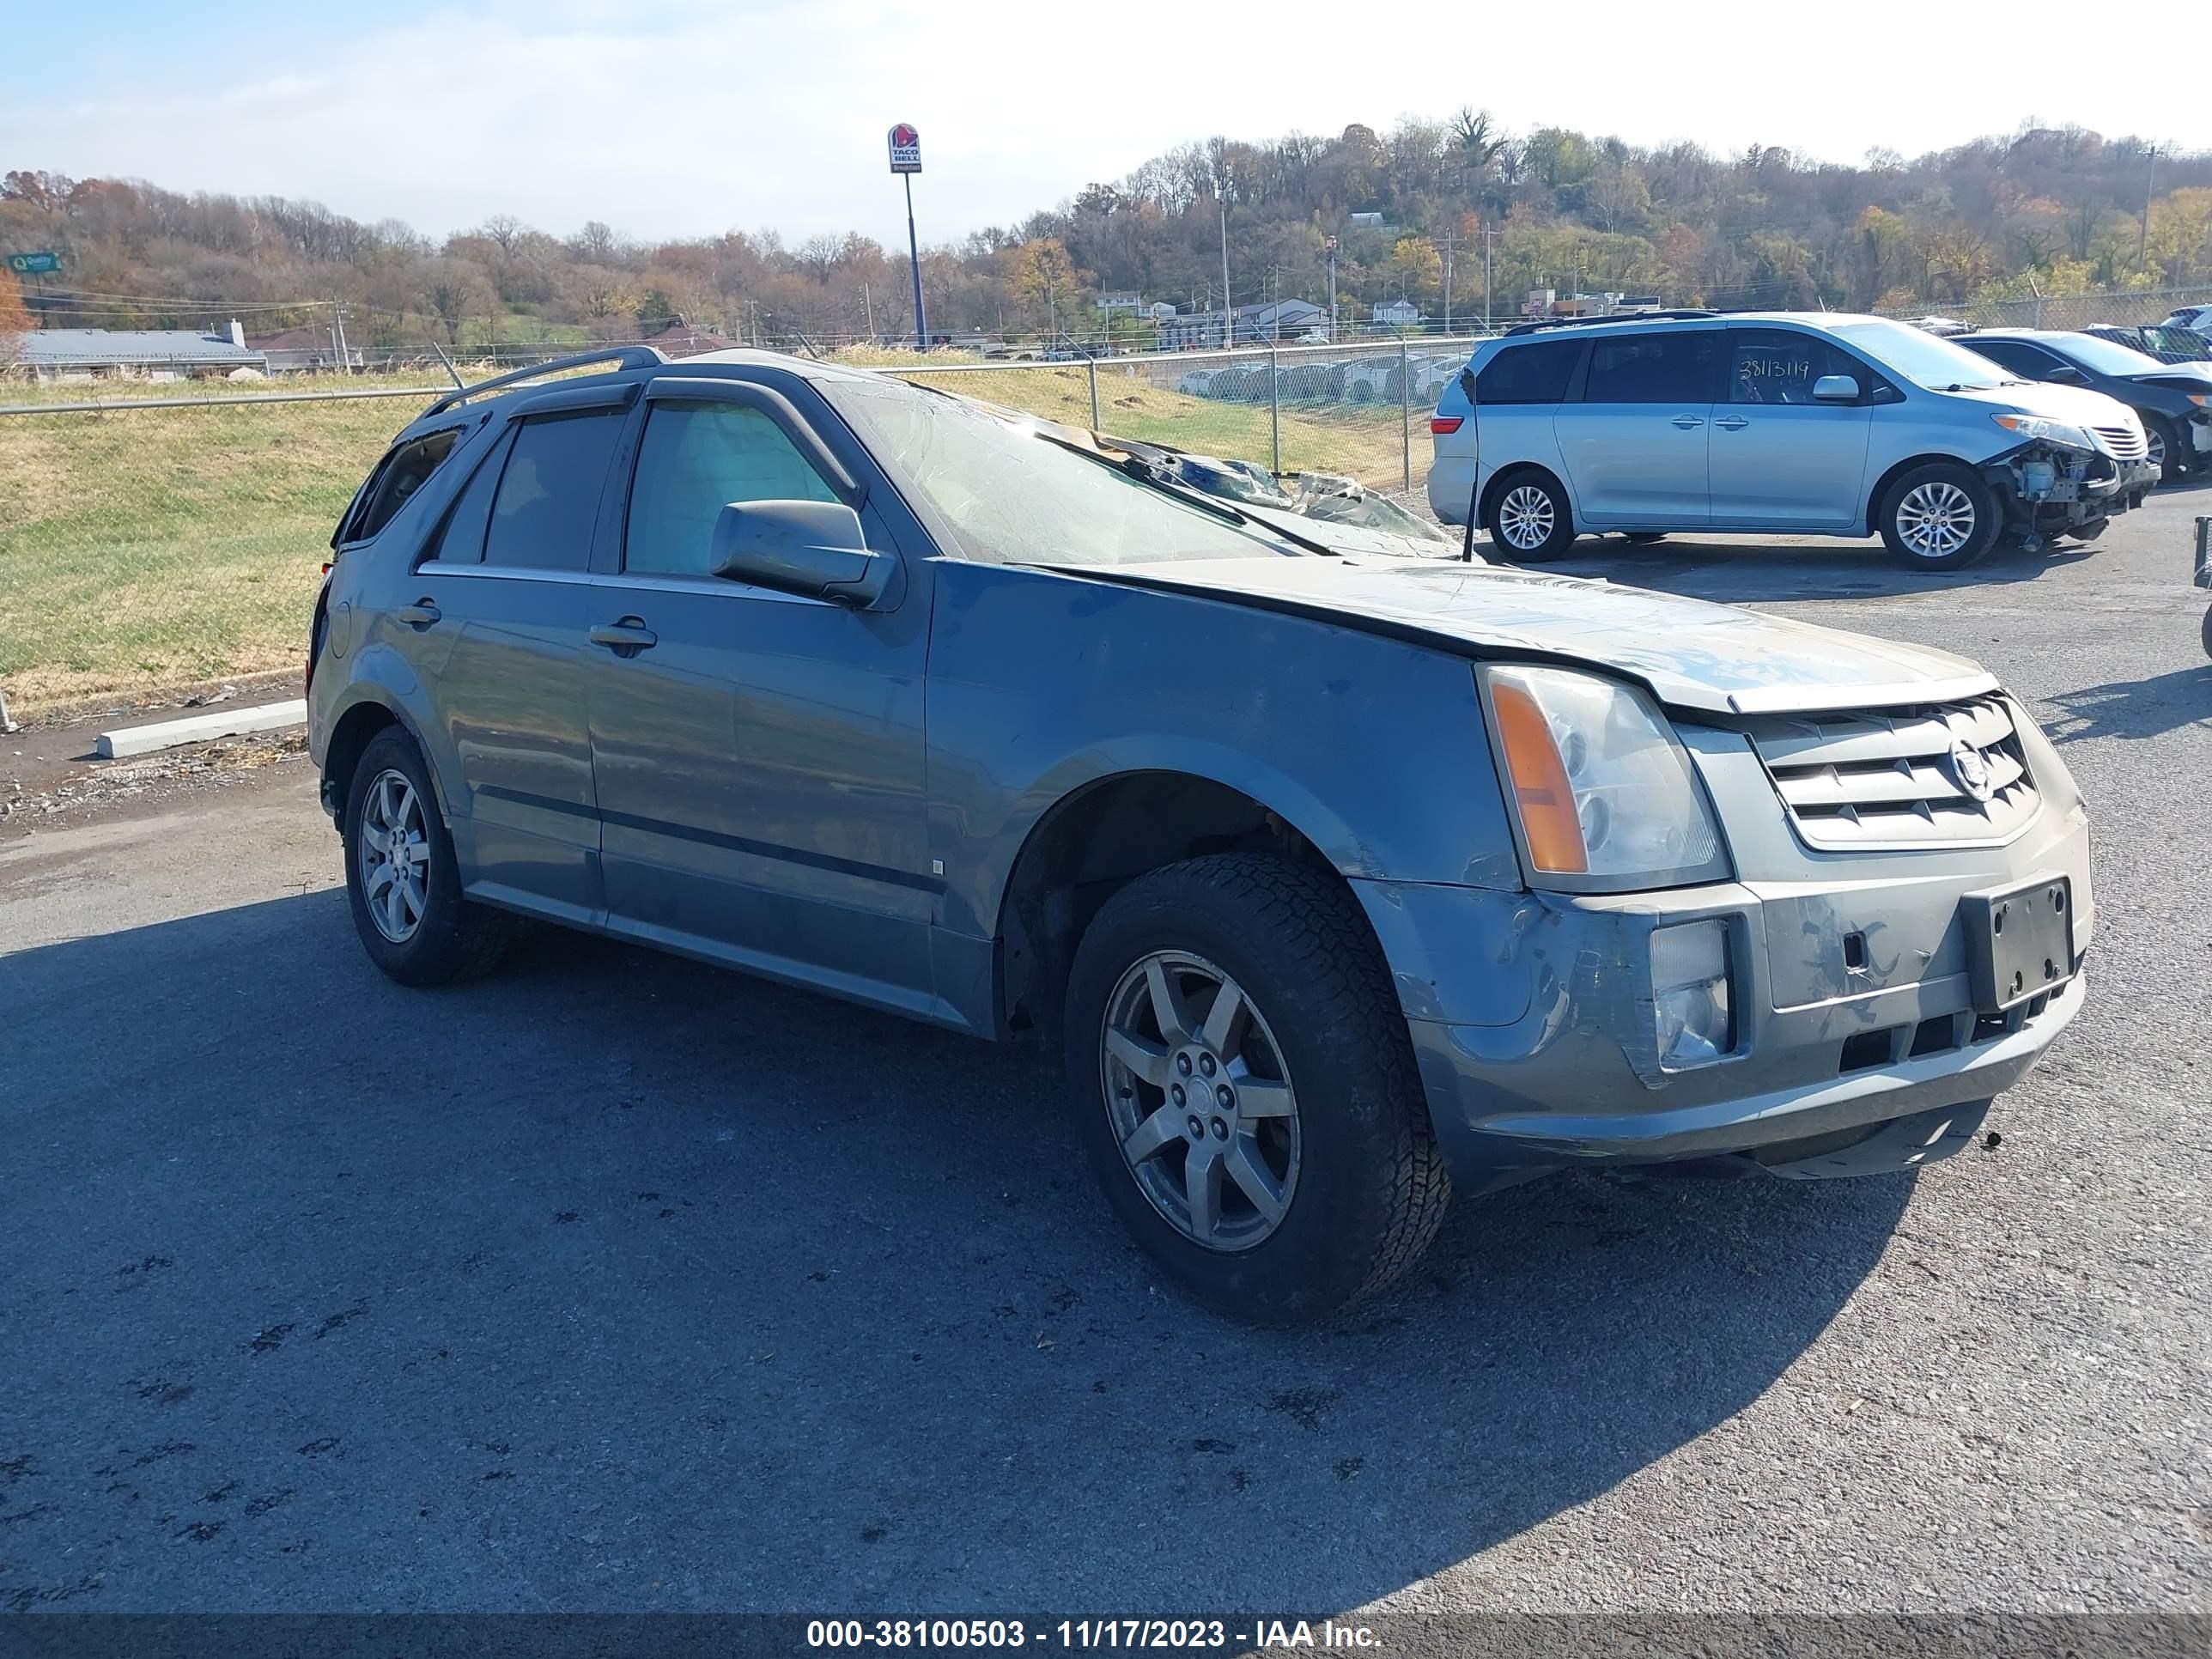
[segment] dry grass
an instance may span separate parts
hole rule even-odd
[[[18,711],[35,712],[191,682],[296,666],[305,649],[307,623],[331,526],[390,437],[420,410],[410,397],[295,404],[234,404],[238,393],[307,387],[432,385],[422,377],[353,377],[309,382],[100,383],[94,386],[0,386],[0,402],[68,402],[113,392],[117,408],[101,412],[0,417],[0,684]],[[1099,366],[1100,423],[1111,433],[1264,464],[1271,453],[1268,410],[1193,398],[1152,385],[1135,366]],[[1280,421],[1284,466],[1349,473],[1368,483],[1395,486],[1401,474],[1401,413],[1395,407],[1344,404],[1323,410],[1285,405]],[[933,352],[927,368],[885,365],[917,380],[1075,425],[1091,425],[1089,374],[1083,363],[1026,365],[993,374],[939,374],[945,356]],[[137,398],[204,393],[205,408],[131,410]]]
[[[1098,425],[1107,433],[1174,446],[1183,450],[1267,464],[1272,453],[1270,412],[1266,406],[1220,402],[1190,396],[1152,384],[1146,366],[1101,363],[1098,371]],[[1345,404],[1320,406],[1285,404],[1279,414],[1282,465],[1285,471],[1317,470],[1348,474],[1366,483],[1395,488],[1403,482],[1403,412],[1395,405]],[[900,369],[901,377],[1084,428],[1091,426],[1089,368],[1079,363],[1025,365],[988,373],[932,374],[927,368]]]
[[[0,678],[14,706],[27,712],[166,684],[293,665],[304,653],[307,621],[331,526],[392,433],[416,411],[405,398],[351,402],[9,417],[0,420]]]

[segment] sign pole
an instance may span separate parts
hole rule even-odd
[[[918,247],[911,193],[911,173],[902,176],[905,187],[909,233],[909,243],[918,349],[927,351],[928,343],[921,281],[920,273]]]

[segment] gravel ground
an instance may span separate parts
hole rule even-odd
[[[2100,922],[2089,1009],[1989,1121],[2002,1139],[1911,1180],[1798,1185],[1559,1179],[1460,1207],[1415,1284],[1346,1329],[1285,1336],[1222,1325],[1158,1290],[1083,1177],[1053,1071],[1036,1060],[678,962],[547,933],[499,978],[449,994],[407,993],[381,980],[355,943],[308,768],[290,757],[126,811],[0,818],[0,1607],[149,1610],[1428,1611],[1487,1609],[2206,1609],[2212,1600],[2212,1294],[2208,819],[2212,689],[2186,567],[2203,490],[2168,493],[2088,550],[1995,562],[1965,580],[1910,580],[1868,547],[1595,544],[1573,568],[1966,651],[2002,673],[2057,736],[2095,811]]]

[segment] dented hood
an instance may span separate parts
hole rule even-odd
[[[1318,557],[1158,562],[1072,571],[1086,578],[1182,591],[1426,639],[1473,656],[1539,657],[1610,670],[1643,682],[1667,705],[1686,709],[1734,714],[1875,707],[1963,699],[1996,689],[1994,678],[1972,660],[1944,652],[1831,629],[1752,611],[1588,580],[1457,561],[1368,559],[1345,562]]]

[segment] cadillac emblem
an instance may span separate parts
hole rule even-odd
[[[1982,755],[1963,740],[1954,740],[1949,753],[1951,769],[1960,786],[1971,799],[1980,803],[1990,802],[1995,792],[1990,769]]]

